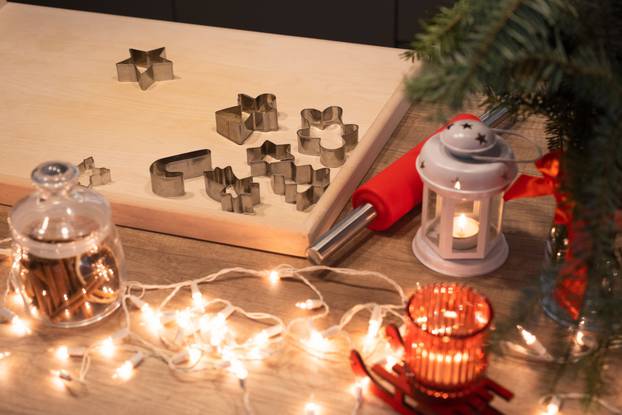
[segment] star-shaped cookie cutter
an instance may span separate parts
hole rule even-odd
[[[321,111],[314,109],[303,109],[301,112],[301,129],[297,131],[298,141],[298,151],[303,154],[320,156],[320,160],[323,165],[331,168],[338,167],[344,164],[346,159],[346,153],[352,150],[358,143],[358,125],[354,124],[344,124],[342,120],[343,108],[336,106],[331,106]],[[322,145],[320,137],[311,137],[311,127],[315,127],[322,130],[331,125],[340,125],[341,131],[342,145],[336,148],[327,148]]]
[[[281,161],[286,160],[292,160],[295,158],[291,153],[291,144],[276,144],[266,139],[259,147],[246,148],[247,158],[247,162],[250,166],[251,170],[251,176],[255,177],[260,176],[272,176],[272,165],[275,164],[264,160],[268,157]]]
[[[187,179],[201,176],[204,171],[211,170],[211,151],[207,149],[193,151],[159,159],[152,163],[149,169],[150,173],[152,191],[159,196],[170,197],[183,196],[185,192],[184,180]]]
[[[78,168],[80,176],[88,175],[89,184],[85,187],[91,187],[105,185],[111,183],[111,173],[110,169],[103,167],[96,167],[94,159],[91,155],[78,164]]]
[[[235,175],[231,166],[228,166],[223,169],[218,167],[212,170],[204,172],[205,185],[207,194],[213,199],[221,202],[222,209],[229,212],[242,213],[254,213],[254,205],[259,204],[260,200],[260,192],[259,183],[254,183],[252,177],[238,179]],[[229,189],[235,193],[235,196],[228,192]]]
[[[129,49],[130,58],[121,61],[116,64],[118,79],[121,82],[137,82],[142,90],[148,89],[155,81],[174,80],[173,67],[173,62],[166,58],[165,46],[157,49],[145,51],[134,49]]]
[[[244,94],[238,94],[238,105],[220,110],[215,112],[216,122],[216,128],[218,133],[237,144],[243,144],[253,131],[273,131],[278,130],[278,114],[275,94],[265,93],[254,98]],[[249,115],[244,119],[245,114]]]
[[[304,165],[298,166],[292,161],[280,161],[272,164],[271,186],[274,194],[284,195],[286,203],[295,203],[297,210],[302,211],[306,209],[317,202],[324,193],[330,183],[330,168],[313,169],[312,165]],[[309,185],[307,189],[298,193],[298,185]]]

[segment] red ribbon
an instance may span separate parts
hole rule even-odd
[[[562,175],[561,160],[562,151],[551,151],[535,162],[536,167],[542,176],[521,175],[507,191],[504,195],[504,201],[527,197],[534,197],[546,195],[554,195],[556,203],[554,223],[566,225],[568,232],[569,249],[566,255],[564,264],[560,270],[560,279],[555,287],[553,295],[556,300],[570,315],[576,321],[579,317],[587,285],[587,268],[584,262],[574,257],[572,253],[572,247],[575,246],[577,234],[576,229],[581,227],[581,223],[574,223],[572,216],[572,204],[560,189],[560,183]]]

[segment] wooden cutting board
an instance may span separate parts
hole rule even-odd
[[[29,177],[32,169],[44,160],[59,159],[77,163],[91,155],[99,166],[111,168],[113,183],[95,188],[111,201],[116,224],[304,257],[307,245],[332,224],[409,106],[402,92],[402,78],[414,67],[400,57],[401,50],[387,48],[133,18],[0,2],[0,203],[13,204],[32,190]],[[344,108],[344,122],[360,125],[360,142],[342,167],[331,169],[331,185],[318,204],[303,212],[284,202],[284,197],[272,193],[268,178],[257,178],[261,188],[261,202],[252,216],[221,211],[220,204],[206,196],[202,177],[186,181],[186,195],[178,198],[163,198],[151,193],[148,167],[155,159],[203,148],[211,149],[213,167],[232,166],[238,178],[250,175],[245,148],[260,145],[265,140],[291,144],[297,163],[322,167],[317,157],[298,154],[295,134],[300,125],[300,111],[305,108],[323,108],[335,104]],[[238,92],[254,96],[269,91],[277,96],[280,130],[253,134],[241,147],[217,134],[214,112],[236,104]],[[129,57],[128,48],[148,50],[164,46],[174,65],[175,80],[159,82],[143,92],[136,83],[117,82],[115,63]]]

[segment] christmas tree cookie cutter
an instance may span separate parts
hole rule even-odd
[[[273,131],[278,130],[278,114],[275,94],[265,93],[254,98],[244,94],[238,94],[238,105],[220,110],[215,113],[217,132],[228,139],[237,144],[243,144],[253,131]],[[246,118],[244,114],[249,114]]]
[[[91,187],[104,185],[108,184],[112,182],[111,177],[111,173],[110,169],[103,167],[96,167],[94,159],[91,155],[78,164],[78,170],[80,176],[88,176],[89,183],[87,187]]]
[[[152,191],[159,196],[168,197],[184,196],[185,192],[184,180],[187,179],[201,176],[206,171],[211,170],[211,152],[208,148],[180,154],[159,159],[152,163],[149,169],[150,173]]]
[[[137,82],[142,90],[148,89],[155,81],[174,80],[173,67],[173,62],[166,58],[165,46],[151,51],[145,51],[129,48],[130,58],[121,61],[116,64],[118,79],[121,82]]]
[[[271,166],[276,163],[271,163],[265,160],[268,157],[281,161],[286,160],[292,160],[295,158],[291,153],[291,144],[276,144],[266,139],[259,147],[246,148],[247,158],[247,162],[251,168],[251,176],[271,176]]]
[[[259,183],[253,182],[253,177],[238,179],[235,175],[231,166],[228,166],[223,169],[219,168],[204,172],[205,185],[207,194],[213,199],[220,202],[222,209],[229,212],[242,213],[254,213],[254,206],[260,203],[260,190]]]
[[[338,167],[344,164],[346,159],[346,153],[352,150],[358,143],[358,133],[359,127],[355,124],[344,124],[342,120],[343,108],[336,106],[331,106],[321,111],[315,109],[309,108],[301,110],[301,129],[297,130],[298,144],[298,150],[301,154],[320,156],[320,161],[324,166],[332,168]],[[341,129],[342,146],[334,148],[328,148],[323,146],[320,137],[315,137],[311,136],[311,128],[315,127],[322,130],[331,125],[339,125]]]
[[[260,147],[247,148],[247,162],[251,168],[251,177],[266,176],[271,177],[271,186],[274,193],[280,195],[284,195],[286,203],[295,203],[298,210],[304,210],[318,201],[330,183],[330,168],[315,169],[310,165],[297,166],[291,151],[291,146],[287,144],[275,144],[267,139]],[[310,185],[305,191],[299,193],[297,185]],[[279,161],[273,162],[265,161],[266,156]]]

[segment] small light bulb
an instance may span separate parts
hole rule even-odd
[[[320,412],[320,406],[316,403],[314,401],[310,401],[305,404],[304,410],[306,415],[318,415]]]
[[[133,371],[134,368],[131,362],[127,361],[125,361],[120,367],[116,369],[115,374],[113,377],[123,380],[127,380],[131,378]]]
[[[126,361],[119,367],[115,370],[115,374],[113,376],[114,379],[119,379],[125,381],[131,378],[135,368],[143,362],[144,358],[142,352],[138,352],[130,359]]]
[[[327,350],[329,346],[329,342],[321,333],[316,330],[312,330],[309,337],[306,342],[309,347],[322,352]]]
[[[55,357],[59,360],[63,361],[67,361],[69,358],[69,351],[67,347],[68,346],[61,346],[56,349],[55,353]]]
[[[278,271],[275,270],[271,270],[269,274],[269,279],[270,283],[274,285],[279,282],[280,278]]]
[[[194,307],[198,309],[203,310],[205,306],[204,300],[197,283],[196,282],[192,282],[191,287],[191,294]]]
[[[520,333],[526,345],[528,345],[537,355],[542,356],[548,358],[552,358],[548,351],[544,346],[537,338],[537,337],[519,325],[516,326]]]
[[[192,323],[192,317],[191,313],[189,309],[183,309],[185,310],[178,311],[176,315],[176,323],[182,330],[186,332],[191,330],[193,324]]]
[[[243,363],[239,360],[233,358],[230,362],[230,370],[239,380],[243,381],[247,378],[248,374],[248,372],[246,368]]]
[[[11,321],[11,329],[13,333],[19,336],[22,336],[31,334],[32,332],[28,324],[23,320],[17,316],[14,316],[12,320]]]
[[[398,359],[395,357],[391,355],[388,355],[385,360],[385,365],[384,365],[387,370],[391,371],[396,364],[398,363]]]
[[[100,353],[105,357],[110,358],[111,358],[115,355],[116,351],[116,346],[112,338],[113,337],[107,337],[100,343],[99,348]]]
[[[296,307],[303,310],[314,310],[321,307],[323,304],[322,300],[316,299],[307,299],[307,300],[300,302],[296,302]]]
[[[262,347],[266,346],[269,340],[268,335],[265,331],[260,331],[254,338],[254,342],[257,346]]]
[[[542,415],[554,415],[559,414],[562,402],[560,398],[556,395],[552,395],[545,399],[544,402],[540,402],[545,406],[542,412]]]
[[[193,366],[197,364],[201,358],[202,354],[202,353],[201,349],[199,345],[194,344],[189,346],[187,350],[188,354],[188,361],[189,365]]]
[[[2,360],[8,358],[11,354],[10,352],[6,351],[2,352],[0,352],[0,360]]]
[[[16,306],[23,306],[23,299],[21,295],[18,291],[15,291],[11,294],[10,299],[11,297],[11,302]]]

